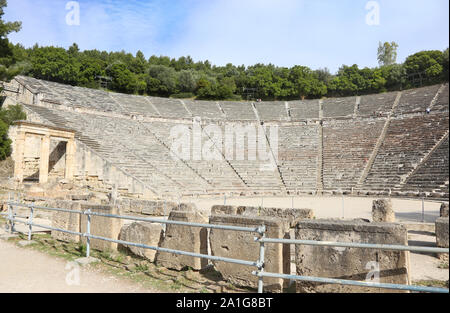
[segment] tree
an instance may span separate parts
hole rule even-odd
[[[388,43],[390,42],[385,42],[383,45],[380,41],[379,43],[378,54],[378,61],[380,65],[381,66],[385,66],[395,64],[397,59],[397,54],[398,44],[394,42]]]
[[[11,145],[12,141],[8,137],[8,129],[10,125],[14,122],[18,120],[26,120],[26,114],[22,110],[21,105],[15,105],[13,106],[9,106],[8,109],[0,109],[0,161],[6,159],[11,153]]]
[[[296,95],[302,99],[306,97],[310,97],[319,98],[327,93],[327,87],[323,82],[319,80],[317,75],[307,67],[301,66],[296,66],[291,69],[290,80],[293,82]]]
[[[2,121],[0,119],[0,161],[6,159],[11,153],[11,145],[12,141],[8,138],[8,125]]]
[[[407,58],[404,64],[407,73],[410,77],[415,75],[419,75],[422,79],[422,83],[427,84],[433,84],[441,82],[444,75],[444,68],[445,64],[444,57],[444,53],[438,50],[433,50],[429,51],[422,51],[412,55]]]
[[[135,74],[129,70],[125,64],[121,63],[116,63],[109,67],[107,73],[112,79],[112,89],[121,92],[130,94],[138,92],[138,89],[142,88]]]
[[[34,47],[31,53],[31,63],[32,65],[31,74],[35,77],[40,79],[49,80],[65,84],[77,85],[79,82],[80,63],[78,62],[77,58],[71,55],[63,48],[59,48],[50,46],[52,47]]]
[[[10,43],[7,37],[11,32],[16,32],[20,31],[21,27],[21,22],[5,22],[3,19],[4,13],[4,9],[7,5],[7,0],[0,0],[0,81],[8,81],[20,72],[20,67],[14,65],[15,62],[13,52],[13,47]]]

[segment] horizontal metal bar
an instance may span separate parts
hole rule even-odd
[[[8,219],[11,221],[15,223],[19,223],[27,225],[30,225],[34,227],[37,227],[45,229],[52,230],[69,234],[76,235],[84,236],[84,234],[79,232],[72,231],[56,228],[49,226],[42,225],[28,222],[29,221],[24,221],[16,219]]]
[[[108,214],[92,212],[72,210],[54,208],[50,208],[37,206],[33,206],[34,209],[39,209],[53,211],[57,211],[69,213],[74,213],[78,214],[95,216],[112,218],[128,220],[140,221],[152,223],[166,224],[170,224],[184,226],[196,227],[212,229],[218,229],[236,231],[251,232],[260,234],[260,227],[253,228],[222,225],[205,224],[184,222],[178,221],[162,220],[151,218],[144,218],[129,216],[124,216],[112,214]],[[32,206],[30,205],[9,202],[11,203],[8,204],[17,206],[30,208]]]
[[[256,262],[242,260],[223,257],[217,256],[213,256],[189,252],[178,250],[156,247],[119,240],[118,240],[77,232],[60,229],[48,226],[41,225],[13,219],[15,223],[16,222],[22,223],[27,225],[31,225],[35,227],[62,232],[74,235],[78,235],[83,237],[105,241],[116,243],[124,245],[147,249],[155,250],[157,251],[176,254],[190,256],[200,258],[231,263],[248,266],[258,267],[260,263]]]
[[[34,207],[32,208],[37,209],[51,211],[55,211],[69,213],[79,214],[83,214],[86,212],[78,210],[73,210],[57,208],[53,208],[38,206],[23,204],[19,203],[7,202],[9,204],[13,206],[24,207],[29,208]]]
[[[385,250],[405,251],[418,252],[443,253],[449,253],[449,248],[422,247],[416,246],[393,245],[379,244],[352,243],[320,241],[303,240],[289,239],[265,238],[259,238],[255,237],[255,241],[260,242],[269,243],[292,244],[318,246],[341,247],[370,249]]]
[[[166,220],[162,220],[150,218],[144,218],[129,216],[123,216],[111,214],[108,214],[92,212],[88,215],[94,216],[114,218],[121,219],[139,221],[149,222],[151,223],[170,224],[184,226],[198,227],[202,228],[217,229],[248,232],[260,233],[260,227],[253,228],[233,226],[223,225],[204,224],[198,223],[193,223],[177,221]]]
[[[347,280],[327,278],[314,277],[302,276],[283,274],[279,274],[266,272],[262,272],[254,271],[252,274],[259,277],[267,277],[287,279],[305,281],[332,284],[349,285],[365,287],[387,289],[398,290],[413,291],[418,292],[441,293],[449,293],[449,289],[441,288],[420,286],[395,284],[366,282]]]
[[[85,237],[116,243],[124,245],[131,246],[163,252],[176,254],[183,255],[212,260],[225,262],[232,263],[249,266],[258,267],[259,263],[255,262],[242,260],[216,256],[207,255],[189,252],[164,248],[149,246],[144,244],[140,244],[119,240],[112,239],[93,235],[89,235],[85,234]]]

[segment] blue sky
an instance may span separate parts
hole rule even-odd
[[[214,64],[223,65],[227,63],[251,65],[257,63],[272,63],[279,66],[305,65],[314,69],[327,67],[334,73],[342,64],[377,67],[376,53],[379,41],[396,41],[399,45],[398,61],[402,63],[407,56],[418,51],[435,49],[442,50],[449,46],[449,0],[378,0],[380,24],[375,26],[367,25],[366,16],[374,11],[365,9],[369,0],[129,0],[80,0],[80,26],[66,25],[67,0],[9,0],[4,19],[9,21],[20,20],[24,24],[20,33],[10,35],[11,41],[29,47],[35,44],[67,47],[76,41],[82,50],[93,49],[112,51],[124,50],[133,53],[142,50],[147,58],[154,54],[175,57],[190,55],[196,60],[209,60]]]

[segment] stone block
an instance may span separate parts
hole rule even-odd
[[[167,224],[164,239],[162,240],[161,247],[164,248],[202,254],[208,254],[207,233],[207,229],[195,227],[180,225]],[[187,267],[189,267],[195,270],[200,270],[207,266],[208,261],[205,259],[196,258],[189,256],[163,252],[158,251],[156,255],[156,262],[158,266],[176,270],[181,270]],[[177,221],[207,224],[207,218],[196,211],[185,212],[183,211],[172,211],[169,216],[169,220],[173,221]]]
[[[372,216],[373,222],[380,222],[395,223],[395,213],[392,208],[392,203],[390,199],[379,199],[373,201],[372,212]]]
[[[159,247],[163,238],[164,233],[162,225],[158,224],[143,222],[136,222],[131,224],[123,226],[119,237],[120,240],[130,242],[148,245],[148,246]],[[156,250],[146,249],[133,246],[125,246],[119,245],[119,249],[123,248],[128,250],[135,255],[148,260],[151,262],[154,262],[156,253]]]
[[[52,214],[52,227],[60,229],[67,230],[75,232],[81,232],[81,215],[77,213],[60,212],[54,211]],[[76,202],[59,200],[57,200],[48,202],[49,207],[58,208],[76,211],[81,211],[81,203]],[[52,230],[50,235],[57,240],[68,242],[80,242],[80,236],[61,232]]]
[[[210,237],[211,253],[212,255],[256,262],[259,258],[259,254],[260,244],[253,240],[257,233],[253,233],[215,229],[210,229]],[[210,217],[210,224],[221,225],[227,225],[243,227],[255,228],[264,224],[267,229],[266,236],[272,238],[285,238],[286,231],[285,222],[280,219],[265,217],[235,216],[227,215],[214,215]],[[257,288],[258,278],[251,273],[257,268],[254,267],[223,262],[219,262],[213,261],[215,266],[225,279],[233,284],[245,287]],[[265,271],[276,273],[290,273],[290,253],[288,245],[274,244],[266,245],[265,254],[266,265]],[[287,287],[287,283],[278,278],[264,278],[264,291],[281,292],[283,287]]]
[[[440,208],[440,217],[449,217],[449,204],[447,203],[442,203],[441,207]]]
[[[313,210],[309,209],[268,208],[264,208],[245,206],[229,206],[217,205],[212,207],[211,211],[211,215],[233,215],[250,216],[271,217],[280,218],[286,221],[289,225],[289,227],[295,227],[297,222],[303,219],[314,219],[314,214]]]
[[[410,284],[409,269],[409,252],[401,251],[392,251],[368,249],[296,245],[296,261],[297,275],[363,281],[372,281],[378,275],[380,283]],[[404,225],[388,223],[368,223],[361,221],[324,220],[304,220],[297,224],[296,239],[306,240],[382,244],[408,245],[407,231]],[[396,292],[392,290],[333,284],[322,284],[309,282],[297,281],[297,292],[304,293],[369,293]]]
[[[314,219],[314,214],[313,210],[309,209],[291,209],[269,208],[262,208],[260,211],[260,216],[275,217],[281,218],[288,221],[290,227],[295,227],[298,221],[306,219]]]
[[[442,217],[437,219],[436,224],[436,231],[435,229],[436,235],[436,243],[438,247],[447,248],[449,247],[449,217]]]
[[[119,238],[120,231],[124,222],[120,219],[97,216],[91,216],[91,223],[90,230],[91,234],[97,236],[116,240],[120,239]],[[118,214],[118,208],[110,206],[106,206],[86,204],[82,204],[80,208],[84,211],[90,209],[93,213],[110,214]],[[113,251],[117,250],[118,244],[98,239],[91,239],[91,248],[102,251]],[[86,233],[87,229],[87,216],[82,214],[81,221],[81,229],[82,233]],[[81,240],[83,244],[86,244],[86,238],[82,237]]]

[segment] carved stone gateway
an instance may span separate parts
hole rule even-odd
[[[59,178],[64,178],[68,180],[73,180],[75,169],[75,154],[76,150],[75,137],[75,132],[71,130],[25,121],[19,121],[14,124],[14,131],[13,158],[15,162],[14,169],[14,177],[16,181],[21,182],[27,179],[37,180],[41,183],[47,183],[52,175]]]

